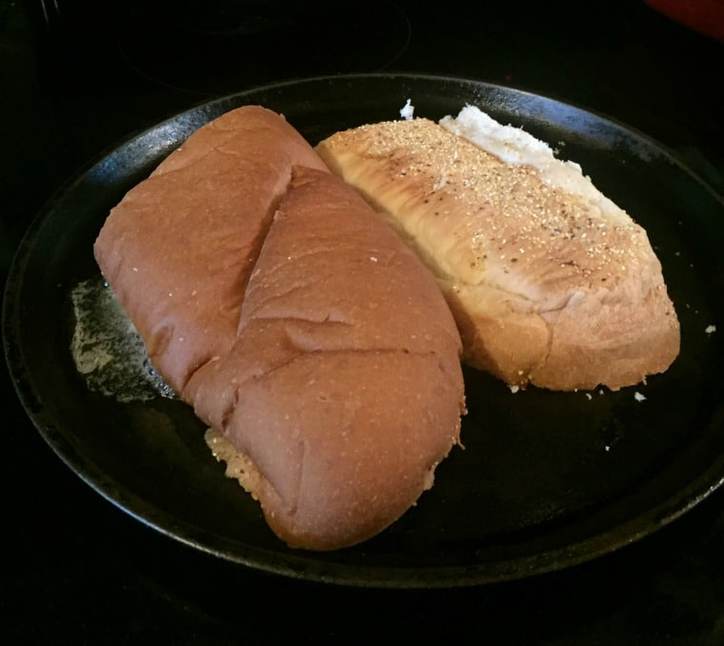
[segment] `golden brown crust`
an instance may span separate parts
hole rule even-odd
[[[147,344],[157,368],[208,423],[239,452],[234,472],[260,501],[271,528],[289,544],[310,549],[332,549],[359,542],[382,530],[407,510],[430,484],[434,468],[458,440],[464,388],[459,363],[461,343],[450,312],[430,273],[387,225],[379,220],[355,191],[328,173],[318,156],[280,117],[259,107],[233,111],[197,132],[147,180],[131,191],[109,217],[94,248],[100,267]]]
[[[153,363],[177,392],[181,392],[191,374],[208,360],[226,353],[235,339],[244,286],[277,202],[286,189],[294,163],[324,170],[322,163],[301,136],[278,115],[261,107],[251,106],[233,110],[195,132],[180,148],[169,156],[146,180],[135,186],[111,212],[93,248],[100,268],[142,336]]]
[[[186,396],[195,402],[197,414],[222,431],[256,465],[264,480],[258,494],[268,522],[287,543],[312,549],[331,549],[359,542],[381,531],[413,504],[426,487],[434,469],[458,439],[464,388],[458,360],[460,342],[451,316],[432,276],[386,224],[379,220],[353,190],[326,173],[297,168],[292,186],[280,205],[247,288],[237,342],[228,355],[197,372],[189,383]]]
[[[465,360],[490,371],[511,384],[533,384],[554,389],[592,388],[602,383],[614,389],[638,382],[648,374],[664,371],[679,353],[679,330],[676,315],[666,292],[659,263],[650,246],[645,231],[621,211],[603,212],[596,203],[546,184],[531,166],[511,166],[426,119],[369,125],[333,135],[316,148],[331,169],[360,190],[370,203],[389,216],[435,273],[456,317],[464,342]]]

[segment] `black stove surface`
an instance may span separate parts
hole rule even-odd
[[[0,2],[0,115],[3,123],[0,163],[0,267],[3,282],[20,237],[44,202],[68,180],[114,144],[170,115],[217,96],[284,79],[355,72],[400,71],[468,77],[518,87],[571,102],[629,124],[662,142],[721,194],[724,190],[724,103],[721,98],[724,45],[686,29],[637,2],[552,4],[421,8],[416,2],[304,3],[218,0],[178,2],[66,2],[59,0]],[[5,371],[1,372],[6,442],[1,475],[5,516],[0,615],[5,643],[125,643],[136,640],[182,643],[276,642],[285,639],[376,639],[391,633],[433,640],[469,635],[500,644],[724,644],[724,491],[720,491],[666,529],[608,557],[562,572],[508,584],[449,591],[380,591],[330,588],[262,575],[217,560],[165,538],[116,510],[77,478],[50,451],[25,417]]]

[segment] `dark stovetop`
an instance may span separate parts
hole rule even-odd
[[[614,117],[660,140],[718,191],[724,194],[724,106],[719,95],[724,64],[724,46],[675,24],[640,3],[584,3],[551,9],[546,2],[532,10],[514,5],[479,10],[423,10],[414,3],[298,3],[234,1],[72,3],[34,0],[25,3],[0,1],[0,62],[2,131],[0,161],[0,270],[4,279],[19,239],[33,216],[54,191],[107,148],[174,113],[223,94],[282,79],[313,75],[387,70],[463,76],[519,87],[568,101]],[[571,570],[508,584],[451,591],[386,591],[341,589],[274,578],[221,562],[165,538],[116,510],[77,478],[52,454],[24,415],[5,371],[1,372],[6,439],[2,472],[5,546],[0,591],[0,612],[5,643],[122,643],[145,638],[174,643],[225,643],[325,637],[371,639],[390,632],[432,638],[478,635],[494,643],[597,644],[724,644],[724,491],[719,491],[671,526],[615,554]]]

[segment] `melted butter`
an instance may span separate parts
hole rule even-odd
[[[100,277],[79,283],[71,292],[71,296],[75,318],[75,325],[71,346],[72,355],[78,372],[82,375],[89,389],[125,403],[135,401],[148,401],[158,397],[175,398],[175,392],[164,381],[151,364],[148,358],[143,341],[133,325],[126,316],[111,290]]]

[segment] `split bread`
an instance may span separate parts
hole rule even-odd
[[[456,319],[464,343],[464,359],[473,366],[485,369],[512,385],[532,384],[556,390],[592,389],[601,384],[615,390],[667,369],[679,352],[679,324],[663,280],[661,268],[643,228],[597,190],[576,164],[556,160],[547,145],[518,129],[501,125],[470,105],[455,119],[447,117],[439,125],[426,119],[379,123],[339,132],[320,143],[316,149],[332,171],[357,188],[370,203],[390,220],[435,274]]]
[[[103,273],[145,341],[153,363],[213,431],[219,457],[242,464],[241,481],[261,503],[268,524],[289,545],[311,549],[333,549],[357,543],[376,534],[402,515],[432,483],[434,469],[458,440],[464,388],[459,364],[460,340],[454,321],[432,275],[354,190],[329,173],[310,147],[280,116],[258,107],[246,107],[230,112],[198,131],[147,180],[134,188],[112,212],[96,241],[95,254]]]

